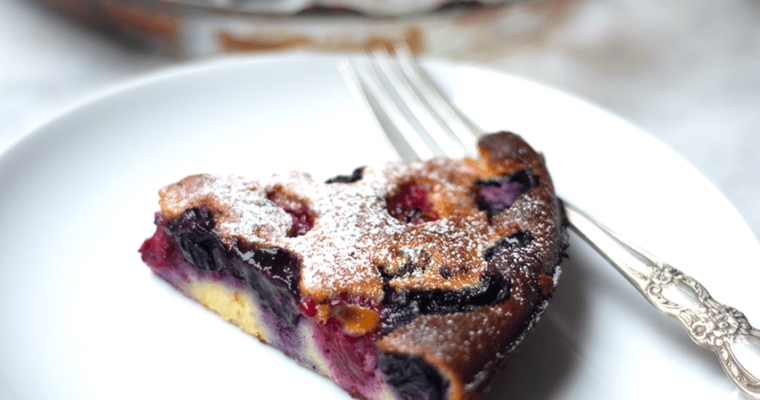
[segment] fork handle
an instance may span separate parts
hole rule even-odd
[[[568,203],[564,202],[566,215],[572,229],[609,261],[654,307],[663,313],[679,320],[684,326],[694,342],[715,352],[728,375],[742,390],[755,399],[760,399],[760,331],[752,327],[742,312],[715,301],[701,284],[688,275],[657,258],[598,223]]]

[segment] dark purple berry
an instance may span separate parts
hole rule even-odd
[[[329,179],[325,181],[326,184],[339,183],[353,183],[362,179],[365,167],[359,167],[354,170],[351,175],[339,175]]]
[[[486,250],[483,255],[485,261],[490,262],[497,254],[506,249],[513,248],[524,247],[534,240],[534,235],[528,231],[519,231],[511,235],[505,237],[499,240]]]
[[[164,229],[167,240],[173,240],[175,245],[179,248],[186,260],[199,269],[231,276],[246,283],[259,299],[262,307],[285,320],[289,327],[294,327],[300,316],[297,306],[298,300],[299,261],[295,255],[286,250],[277,247],[252,249],[236,248],[228,249],[216,236],[212,231],[214,226],[213,215],[206,207],[186,209],[176,220],[167,222]]]
[[[385,381],[391,386],[395,388],[404,400],[438,400],[443,399],[448,387],[448,382],[444,381],[438,372],[420,357],[416,356],[400,355],[381,352],[377,357],[377,362],[378,368],[382,371],[385,376]]]
[[[295,326],[301,316],[298,307],[298,298],[299,262],[297,257],[288,251],[281,248],[267,248],[255,249],[244,252],[237,250],[234,256],[230,258],[230,266],[238,272],[257,296],[262,306],[281,318],[291,327]]]
[[[175,220],[168,223],[164,229],[166,234],[172,237],[186,259],[198,269],[214,272],[218,271],[224,266],[225,251],[224,247],[216,238],[212,231],[214,225],[211,214],[207,208],[192,208],[185,211]]]
[[[305,235],[314,225],[314,221],[308,206],[301,200],[292,198],[284,193],[278,191],[274,191],[268,194],[268,199],[275,203],[275,204],[291,215],[293,224],[288,233],[288,237],[295,237]]]
[[[539,177],[526,170],[522,170],[510,175],[503,176],[488,180],[480,180],[476,181],[476,202],[480,210],[487,212],[489,223],[492,218],[511,206],[517,199],[521,195],[526,192],[531,188],[539,184]]]
[[[385,283],[384,288],[385,294],[382,304],[384,308],[383,332],[389,332],[399,326],[405,325],[420,315],[438,315],[469,311],[481,306],[501,303],[509,298],[511,286],[511,280],[503,274],[490,267],[481,276],[477,286],[454,291],[436,290],[410,290],[404,289],[397,292],[390,287],[390,281],[396,277],[384,273],[384,269],[378,268]]]
[[[422,186],[415,182],[409,182],[399,186],[397,190],[392,195],[386,199],[386,207],[391,216],[403,222],[415,224],[437,220],[439,217],[433,210],[433,205],[428,199],[428,193]]]

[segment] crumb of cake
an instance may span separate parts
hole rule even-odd
[[[554,291],[554,281],[552,277],[547,275],[540,275],[538,284],[541,290],[542,295],[546,298],[552,298]]]

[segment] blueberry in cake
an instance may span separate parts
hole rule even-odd
[[[139,248],[143,259],[158,276],[263,342],[276,346],[302,364],[329,377],[354,397],[366,399],[475,399],[482,396],[488,384],[513,349],[535,323],[553,295],[559,263],[567,244],[564,217],[542,158],[517,135],[505,132],[484,136],[479,142],[480,159],[438,159],[363,169],[316,184],[308,175],[296,172],[264,178],[204,175],[190,176],[161,190],[156,233]]]

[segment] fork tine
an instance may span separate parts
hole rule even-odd
[[[456,136],[449,135],[444,124],[431,112],[425,104],[425,99],[421,98],[418,90],[413,86],[411,81],[404,72],[397,57],[393,56],[382,47],[371,52],[392,88],[409,111],[414,119],[419,122],[420,126],[441,151],[439,155],[451,158],[458,158],[468,155],[468,150]]]
[[[402,161],[410,161],[421,158],[426,159],[436,156],[436,151],[429,146],[406,117],[383,84],[371,62],[366,55],[349,58],[343,72],[345,78],[355,97],[363,99],[355,103],[365,105],[367,109],[375,118],[383,132]]]
[[[385,47],[359,56],[349,58],[341,68],[347,84],[355,98],[355,103],[366,106],[365,111],[369,111],[396,152],[402,160],[409,161],[419,158],[425,159],[440,156],[454,158],[475,154],[475,139],[479,130],[452,107],[429,81],[416,63],[412,54],[404,45],[395,46],[395,54],[391,54]]]
[[[412,87],[419,91],[419,98],[424,99],[430,107],[430,112],[438,117],[445,127],[458,138],[459,142],[467,149],[469,154],[477,154],[473,138],[475,140],[483,131],[452,106],[450,102],[446,100],[420,67],[406,44],[401,43],[394,46],[394,50],[398,64],[404,72]]]

